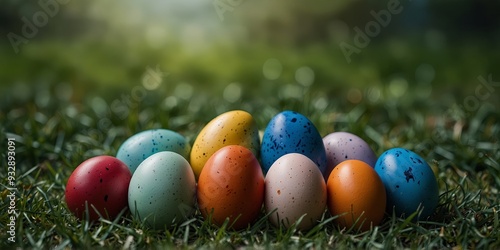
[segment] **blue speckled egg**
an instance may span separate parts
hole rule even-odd
[[[325,150],[322,139],[318,131],[311,121],[300,113],[289,111],[283,111],[272,118],[265,130],[262,140],[261,153],[262,167],[265,174],[275,161],[283,155],[291,153],[298,153],[306,156],[312,160],[319,168],[322,174],[324,175],[327,167],[327,163]]]
[[[117,153],[116,157],[127,165],[133,174],[140,163],[150,156],[158,152],[165,151],[169,151],[177,153],[187,159],[190,152],[190,145],[185,137],[173,131],[165,129],[156,129],[152,130],[147,130],[136,134],[127,139],[120,147]]]
[[[420,205],[424,208],[418,218],[424,219],[432,215],[439,202],[439,193],[437,181],[433,172],[429,165],[417,154],[409,150],[401,148],[394,148],[386,151],[380,156],[375,165],[375,170],[381,178],[386,190],[387,196],[387,213],[392,214],[393,208],[397,216],[407,217],[416,211]]]

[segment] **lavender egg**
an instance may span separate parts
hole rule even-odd
[[[334,132],[324,137],[323,141],[326,152],[327,162],[328,162],[325,176],[329,176],[330,173],[337,165],[346,160],[358,160],[362,161],[366,163],[372,167],[375,167],[377,157],[374,152],[370,147],[364,140],[357,136],[353,134],[346,132]]]

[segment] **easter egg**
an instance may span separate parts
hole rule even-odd
[[[337,165],[333,170],[330,175],[327,182],[328,202],[328,209],[333,216],[340,216],[334,222],[341,227],[354,228],[363,231],[369,230],[371,226],[375,226],[379,225],[384,216],[386,205],[386,193],[384,185],[372,166],[360,160],[346,160]]]
[[[129,168],[132,173],[134,173],[139,164],[148,157],[158,152],[165,151],[170,151],[178,153],[187,159],[190,151],[190,146],[185,137],[173,131],[165,129],[156,129],[152,130],[147,130],[136,134],[130,137],[124,142],[123,142],[118,151],[116,157],[125,163]]]
[[[295,153],[291,153],[283,156],[276,160],[268,172],[265,178],[265,195],[264,202],[266,214],[276,211],[269,216],[270,222],[278,228],[281,224],[288,228],[298,221],[302,216],[302,219],[296,228],[300,230],[308,230],[318,223],[322,216],[325,210],[327,199],[326,185],[323,177],[317,165],[309,158],[301,154]]]
[[[336,166],[343,161],[353,159],[362,161],[373,167],[374,167],[377,160],[377,157],[374,152],[366,142],[358,136],[351,133],[345,132],[335,132],[328,135],[323,138],[323,142],[325,147],[326,155],[328,164],[327,165],[326,176],[328,176],[335,166]]]
[[[246,227],[258,217],[262,207],[264,196],[264,177],[259,163],[252,152],[243,146],[235,145],[223,147],[213,154],[206,163],[199,177],[197,194],[199,207],[202,215],[205,219],[210,218],[214,224],[221,226],[228,217],[230,226],[235,229],[241,229]]]
[[[196,184],[193,172],[187,160],[182,156],[174,152],[168,151],[164,151],[152,155],[142,162],[138,167],[132,177],[128,191],[128,202],[129,208],[132,214],[152,228],[161,229],[167,228],[176,223],[182,222],[191,215],[194,210],[196,195]]]
[[[78,218],[83,220],[86,216],[86,209],[88,209],[88,219],[94,221],[98,219],[100,215],[107,219],[113,220],[123,209],[127,207],[127,195],[129,183],[132,175],[129,169],[124,163],[112,156],[96,156],[81,163],[72,173],[67,181],[65,193],[65,200],[69,210]]]
[[[194,142],[190,156],[190,162],[196,177],[198,177],[209,158],[218,150],[225,146],[234,145],[241,145],[251,150],[254,155],[258,154],[260,147],[260,140],[256,123],[252,116],[248,112],[237,110],[224,113],[211,120],[199,133]]]
[[[425,160],[415,153],[409,150],[401,148],[395,148],[385,151],[379,158],[375,166],[376,171],[384,183],[387,194],[387,212],[391,214],[395,212],[397,216],[407,217],[418,210],[419,206],[423,207],[419,218],[426,218],[432,214],[437,206],[439,201],[439,193],[437,181],[432,170]]]
[[[262,167],[266,174],[274,162],[283,155],[291,153],[297,153],[305,155],[313,161],[323,175],[326,171],[327,165],[325,150],[322,139],[318,131],[311,121],[304,116],[296,112],[290,111],[284,111],[272,118],[265,129],[262,141],[261,152]]]

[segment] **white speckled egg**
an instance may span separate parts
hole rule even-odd
[[[196,195],[196,184],[194,174],[189,164],[185,158],[174,152],[164,151],[152,155],[142,162],[136,170],[131,179],[128,192],[128,200],[129,208],[132,214],[153,228],[160,229],[168,228],[172,224],[184,221],[194,210]]]
[[[307,157],[301,154],[295,153],[291,153],[283,156],[276,160],[269,170],[265,178],[265,207],[266,213],[270,213],[277,208],[276,212],[270,215],[269,219],[273,225],[278,226],[282,223],[286,227],[292,226],[299,218],[305,214],[305,216],[297,227],[299,230],[308,230],[317,224],[325,210],[327,199],[326,184],[321,172],[315,163]]]
[[[323,138],[323,142],[325,147],[328,165],[327,170],[327,177],[335,167],[342,162],[346,160],[358,160],[362,161],[366,163],[372,167],[375,167],[377,157],[374,152],[368,144],[362,139],[356,135],[346,132],[335,132],[328,135]]]

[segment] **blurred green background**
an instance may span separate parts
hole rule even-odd
[[[33,109],[54,112],[83,112],[85,106],[100,112],[124,118],[136,107],[155,107],[177,116],[211,109],[215,113],[223,111],[219,109],[241,108],[257,112],[266,107],[277,109],[310,106],[314,113],[331,106],[349,110],[359,105],[385,108],[389,106],[425,110],[440,117],[454,105],[463,111],[462,118],[485,103],[498,106],[498,87],[492,91],[482,89],[489,96],[476,103],[466,103],[467,96],[473,96],[480,85],[479,76],[499,81],[498,67],[500,60],[500,30],[499,1],[451,1],[447,0],[379,1],[261,1],[232,0],[140,1],[26,1],[4,0],[0,12],[1,43],[0,78],[0,118],[4,120],[11,110],[32,103]],[[401,11],[391,15],[387,25],[373,26],[369,43],[347,58],[342,50],[342,44],[355,45],[356,27],[362,30],[377,20],[371,12],[380,13],[396,7]]]

